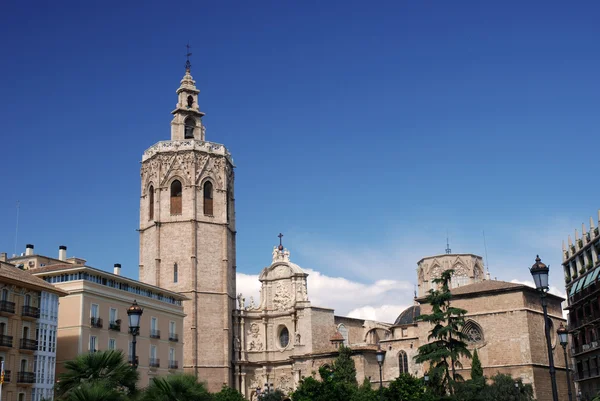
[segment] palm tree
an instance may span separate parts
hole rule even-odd
[[[100,383],[88,383],[90,382],[82,384],[65,395],[65,401],[125,401],[129,400],[124,394],[113,388],[109,388]]]
[[[150,384],[146,389],[143,394],[140,401],[210,401],[212,397],[205,387],[204,383],[198,383],[195,376],[187,374],[176,374],[163,377],[159,377],[153,378]]]
[[[134,368],[127,363],[122,352],[117,350],[92,352],[80,355],[76,358],[65,363],[66,372],[59,375],[57,387],[56,387],[58,398],[71,399],[70,393],[78,389],[80,390],[77,394],[82,395],[84,391],[97,391],[94,389],[96,384],[107,389],[113,389],[118,392],[125,395],[134,395],[136,392],[136,383],[140,374]],[[89,386],[82,386],[87,383]]]

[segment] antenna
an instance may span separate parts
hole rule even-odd
[[[487,248],[485,235],[485,231],[483,229],[483,239],[484,243],[485,257],[485,263],[487,272],[489,275],[489,268],[488,259]]]
[[[447,231],[447,238],[446,236],[447,241],[447,245],[446,250],[445,249],[446,254],[451,254],[451,250],[449,245],[449,241],[448,230]]]
[[[16,225],[15,234],[14,255],[17,255],[18,232],[19,224],[19,214],[20,204],[19,200],[17,200],[16,205]]]

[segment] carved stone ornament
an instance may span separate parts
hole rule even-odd
[[[284,374],[279,378],[278,383],[276,387],[280,390],[287,395],[288,394],[292,392],[294,390],[292,377],[288,374]]]
[[[248,340],[249,342],[248,347],[248,351],[262,351],[263,347],[263,343],[260,339],[260,326],[256,323],[252,323],[248,332]]]
[[[275,246],[273,250],[273,254],[272,263],[281,262],[290,262],[290,254],[289,250],[285,249],[281,251],[279,250],[277,246]]]
[[[275,309],[279,311],[283,311],[288,309],[292,307],[293,303],[292,295],[290,293],[288,289],[282,282],[278,282],[273,300],[273,304]]]

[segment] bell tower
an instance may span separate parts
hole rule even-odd
[[[178,98],[171,125],[171,139],[156,143],[143,153],[141,166],[140,233],[140,281],[184,294],[188,299],[184,304],[185,317],[183,331],[180,336],[184,343],[183,365],[185,371],[196,375],[200,381],[207,382],[211,391],[218,391],[224,383],[233,384],[231,367],[233,338],[232,329],[232,311],[235,307],[236,278],[235,274],[236,264],[234,185],[234,165],[230,153],[223,145],[205,141],[204,114],[198,106],[199,91],[191,74],[191,65],[188,60],[184,76],[177,91]],[[158,322],[166,331],[169,322]]]

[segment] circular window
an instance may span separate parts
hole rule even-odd
[[[279,334],[279,343],[282,348],[286,348],[289,343],[289,332],[287,328],[287,327],[284,326],[280,331]]]

